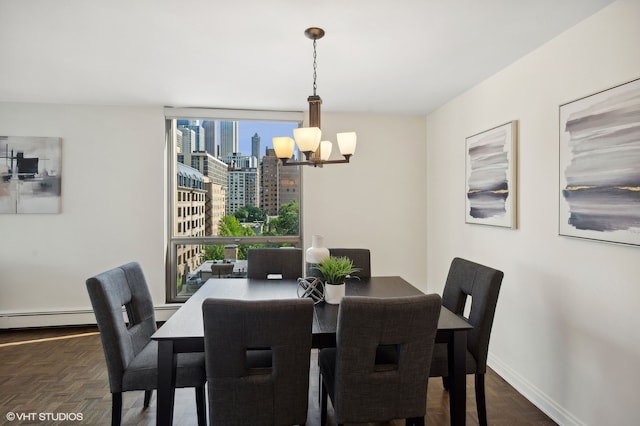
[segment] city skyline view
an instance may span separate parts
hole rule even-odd
[[[171,137],[176,149],[175,185],[172,233],[172,238],[195,238],[192,244],[178,243],[174,245],[175,278],[172,284],[172,297],[184,297],[193,293],[207,278],[212,276],[214,266],[225,269],[225,276],[246,277],[247,250],[264,244],[255,242],[243,243],[243,239],[263,236],[288,238],[287,244],[296,243],[299,233],[300,167],[286,167],[273,155],[266,156],[266,150],[273,147],[272,138],[278,136],[293,136],[293,130],[299,126],[299,122],[292,122],[189,119],[173,119]],[[212,237],[234,237],[235,246],[231,248],[224,244],[216,244]],[[252,147],[255,134],[260,138],[259,146]],[[200,240],[204,237],[210,238],[206,243]]]
[[[272,148],[272,137],[287,136],[293,137],[293,129],[298,127],[298,123],[290,122],[278,122],[238,121],[238,149],[242,155],[251,155],[251,138],[257,133],[260,137],[261,146],[260,151],[260,157],[264,156],[267,148]]]

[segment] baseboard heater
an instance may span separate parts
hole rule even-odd
[[[67,326],[90,325],[95,325],[96,321],[93,311],[89,309],[84,310],[62,311],[24,312],[20,312],[0,313],[0,329],[10,329]],[[158,306],[154,308],[157,322],[164,322],[178,309],[180,305],[167,305],[165,306]]]

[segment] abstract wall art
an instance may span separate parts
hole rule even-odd
[[[466,223],[484,224],[509,228],[516,228],[516,173],[517,121],[515,120],[466,138]]]
[[[0,136],[0,213],[7,214],[34,213],[59,213],[61,202],[61,139],[56,137],[40,137]]]
[[[640,78],[595,94],[561,105],[559,111],[560,172],[559,193],[559,235],[569,236],[632,245],[640,245]]]

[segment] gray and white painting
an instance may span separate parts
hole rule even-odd
[[[560,195],[560,234],[631,244],[640,244],[640,79],[560,107],[560,170],[561,176]]]
[[[467,166],[466,219],[467,223],[478,223],[509,227],[514,227],[513,213],[514,207],[514,185],[513,160],[514,140],[516,123],[515,121],[467,138]]]
[[[30,137],[0,136],[0,213],[16,214],[21,213],[59,213],[61,197],[61,139],[54,137]]]

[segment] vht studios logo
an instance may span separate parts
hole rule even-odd
[[[8,412],[5,417],[9,421],[83,421],[83,413],[64,413],[42,412]]]

